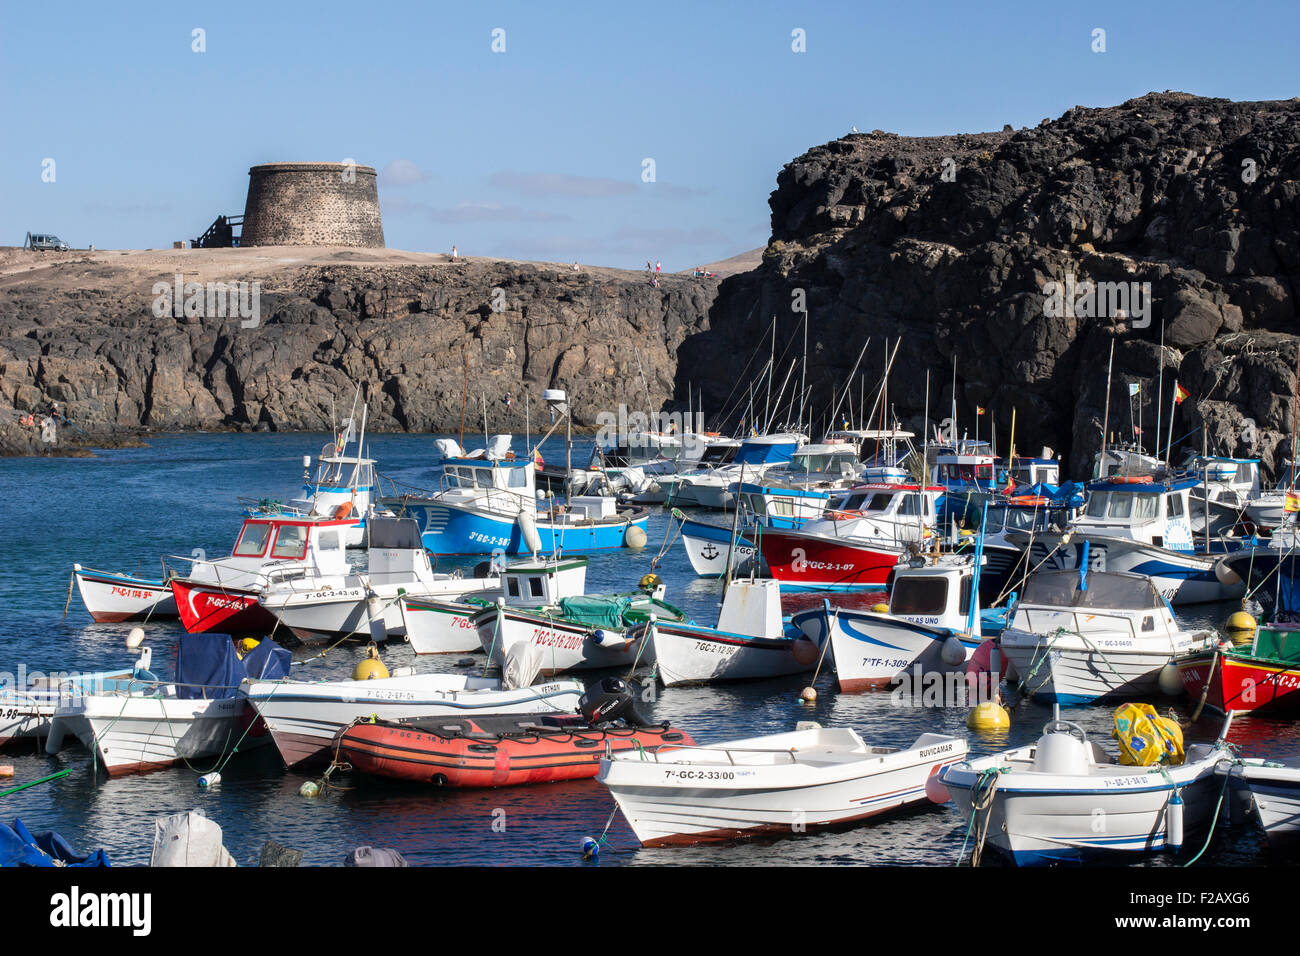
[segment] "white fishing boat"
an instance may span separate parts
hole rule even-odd
[[[1029,577],[999,639],[1003,651],[1021,676],[1022,691],[1046,700],[1069,704],[1159,694],[1159,673],[1174,657],[1212,647],[1218,640],[1211,631],[1185,631],[1177,623],[1167,601],[1160,596],[1150,578],[1137,574],[1108,571],[1038,571]]]
[[[1247,516],[1261,528],[1276,528],[1282,525],[1287,514],[1286,504],[1288,492],[1294,492],[1300,479],[1300,470],[1294,462],[1288,460],[1282,473],[1272,489],[1265,491],[1258,491],[1247,500],[1245,507]]]
[[[546,603],[529,606],[513,605],[503,596],[495,605],[478,610],[471,618],[481,645],[493,662],[504,667],[506,658],[517,645],[531,646],[540,652],[541,674],[549,676],[570,671],[653,664],[653,646],[639,629],[634,636],[633,627],[648,622],[652,614],[664,621],[684,621],[684,613],[662,600],[664,587],[655,574],[643,576],[640,590],[623,594],[547,597],[551,582],[539,575],[529,575],[530,598],[543,598]]]
[[[634,628],[628,633],[633,639],[650,636],[658,676],[665,686],[707,682],[774,677],[811,671],[819,657],[820,647],[795,627],[787,627],[782,619],[779,582],[769,579],[732,581],[725,592],[717,625],[712,627],[681,621],[652,621]]]
[[[1230,786],[1242,786],[1249,790],[1254,811],[1270,845],[1282,849],[1293,850],[1300,841],[1300,757],[1279,758],[1239,758],[1231,765],[1220,765],[1220,772],[1228,772],[1231,777]]]
[[[602,760],[598,780],[607,787],[640,843],[647,847],[728,840],[765,833],[801,834],[809,830],[858,821],[893,810],[927,802],[927,780],[967,754],[964,739],[926,732],[906,749],[871,746],[852,730],[815,728],[710,745],[662,750],[652,754],[617,754]]]
[[[660,474],[655,476],[656,490],[651,494],[634,495],[631,500],[638,503],[662,503],[672,506],[690,507],[700,505],[693,492],[691,479],[698,474],[707,474],[731,464],[741,447],[741,442],[735,439],[717,438],[709,441],[698,461],[689,466],[684,462],[673,474]]]
[[[1089,739],[1079,725],[1056,719],[1048,723],[1036,744],[954,764],[940,772],[940,780],[974,834],[977,848],[984,841],[1022,865],[1081,860],[1107,852],[1146,852],[1177,848],[1208,829],[1221,787],[1214,777],[1217,763],[1232,758],[1221,740],[1213,744],[1192,744],[1179,765],[1127,766]]]
[[[58,709],[76,706],[84,696],[108,693],[128,688],[133,679],[147,679],[151,660],[151,649],[143,648],[140,656],[132,667],[83,674],[71,673],[55,673],[32,675],[23,686],[0,686],[0,747],[17,740],[33,740],[49,736],[51,720]]]
[[[975,558],[974,554],[939,556],[916,555],[896,568],[887,612],[825,606],[793,614],[791,622],[818,646],[829,637],[839,690],[847,692],[874,689],[896,689],[907,681],[929,672],[948,673],[964,671],[967,660],[983,639],[975,580]]]
[[[240,682],[248,676],[277,677],[288,672],[290,654],[270,641],[263,641],[241,660],[230,637],[212,634],[188,634],[181,636],[175,682],[135,679],[99,694],[87,694],[53,714],[46,751],[56,754],[67,737],[75,737],[94,753],[96,762],[111,776],[150,772],[176,764],[216,757],[266,744],[269,740],[254,723],[255,715],[240,692]]]
[[[752,561],[762,562],[753,543],[757,522],[750,518],[743,521],[733,543],[733,528],[731,524],[717,524],[689,518],[677,509],[673,509],[673,517],[680,522],[680,532],[685,552],[695,573],[702,577],[721,577],[727,573],[729,561],[732,574],[748,573]]]
[[[1199,480],[1189,491],[1190,519],[1193,533],[1216,536],[1230,533],[1248,519],[1247,508],[1249,502],[1260,495],[1259,464],[1258,459],[1241,459],[1217,456],[1195,456],[1188,461],[1184,469],[1185,476]]]
[[[729,464],[698,469],[680,475],[676,494],[669,499],[675,505],[688,504],[681,498],[685,485],[689,485],[690,504],[717,510],[731,509],[735,499],[733,485],[737,482],[760,480],[768,471],[789,464],[794,453],[803,442],[803,436],[791,433],[778,433],[745,438]]]
[[[359,719],[397,720],[407,718],[448,717],[516,713],[575,713],[585,687],[577,681],[557,681],[510,689],[501,680],[457,674],[402,674],[367,680],[307,681],[301,680],[249,681],[245,686],[246,697],[264,723],[286,765],[293,766],[325,756],[338,731]]]
[[[510,606],[522,608],[541,608],[569,597],[581,597],[584,593],[589,558],[581,556],[575,558],[527,559],[513,562],[501,572],[496,589],[467,593],[456,598],[404,595],[398,601],[404,618],[406,637],[416,654],[431,654],[478,651],[482,649],[477,629],[472,620],[475,614],[501,600]]]
[[[95,622],[107,623],[171,619],[178,616],[176,601],[167,578],[149,578],[127,573],[102,571],[74,564],[73,571],[78,591],[84,605]]]
[[[911,441],[915,433],[899,428],[897,424],[891,429],[844,429],[828,431],[822,439],[823,443],[847,442],[854,447],[859,461],[858,468],[863,482],[869,484],[906,484],[910,479],[908,464],[916,453]]]
[[[458,600],[500,586],[497,576],[466,577],[459,572],[435,574],[421,539],[420,529],[413,519],[374,516],[370,519],[366,571],[342,575],[308,575],[281,581],[273,578],[259,596],[260,604],[278,619],[280,628],[286,628],[304,643],[317,643],[355,636],[380,640],[406,635],[406,616],[400,600],[408,598]]]
[[[1189,490],[1197,484],[1196,480],[1156,481],[1146,476],[1113,479],[1091,483],[1084,511],[1072,520],[1063,532],[1010,535],[1011,540],[1024,542],[1029,551],[1030,566],[1064,570],[1086,567],[1098,570],[1133,572],[1151,577],[1160,594],[1175,605],[1231,600],[1244,594],[1243,584],[1224,584],[1215,573],[1216,555],[1197,554],[1190,524]]]

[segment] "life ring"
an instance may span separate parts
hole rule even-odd
[[[826,513],[826,517],[833,520],[846,520],[861,517],[864,513],[860,510],[844,510],[828,509]]]
[[[1153,482],[1153,477],[1147,474],[1142,476],[1113,476],[1108,480],[1114,483],[1125,484],[1149,484]]]
[[[350,501],[341,503],[335,510],[333,516],[334,519],[343,519],[348,517],[351,513],[354,505]]]

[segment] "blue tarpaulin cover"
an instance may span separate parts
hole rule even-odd
[[[222,699],[236,696],[239,684],[245,675],[244,667],[235,650],[232,639],[227,635],[200,633],[183,635],[180,639],[176,671],[176,696],[181,699]]]
[[[265,680],[277,680],[288,676],[292,658],[291,652],[270,639],[264,639],[244,657],[242,663],[248,677],[252,679]]]
[[[65,866],[74,867],[107,867],[111,865],[103,850],[84,856],[77,855],[59,834],[49,831],[33,835],[19,819],[15,819],[12,828],[0,823],[0,867],[15,867],[22,866],[45,867]]]

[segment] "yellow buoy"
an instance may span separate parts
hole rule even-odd
[[[639,589],[648,594],[654,592],[662,583],[661,579],[655,572],[648,572],[639,580],[638,585]]]
[[[245,656],[260,644],[259,640],[252,638],[244,638],[236,642],[236,650],[238,655],[241,659]]]
[[[1252,615],[1242,609],[1231,614],[1226,624],[1226,631],[1233,644],[1237,646],[1248,644],[1253,641],[1257,623]]]
[[[812,703],[816,701],[817,697],[817,692],[814,687],[808,686],[801,693],[801,701],[805,703]]]
[[[889,604],[882,602],[872,606],[871,610],[876,613],[888,613],[890,608]]]
[[[968,714],[967,727],[973,731],[986,733],[1004,731],[1010,727],[1010,717],[1006,709],[998,701],[982,701]]]
[[[357,664],[352,676],[352,680],[365,680],[385,678],[389,677],[389,673],[383,662],[379,659],[377,647],[372,642],[367,649],[367,656]]]

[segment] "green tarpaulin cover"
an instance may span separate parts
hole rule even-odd
[[[594,628],[599,627],[618,629],[624,628],[624,615],[631,605],[630,599],[625,597],[576,596],[560,599],[560,606],[563,616],[569,621],[586,625]]]

